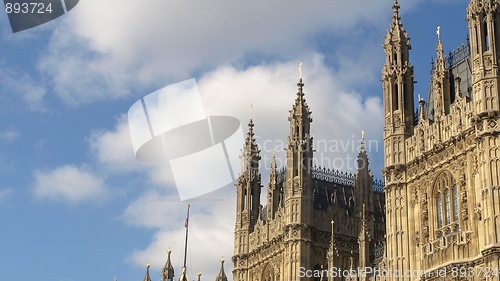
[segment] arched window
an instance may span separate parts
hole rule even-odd
[[[453,178],[449,172],[443,172],[437,179],[434,186],[435,209],[436,221],[436,237],[440,237],[444,235],[459,231],[459,214],[458,195],[458,191]]]

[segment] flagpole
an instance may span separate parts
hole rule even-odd
[[[188,236],[189,214],[190,204],[188,204],[187,214],[185,224],[186,231],[185,234],[185,246],[184,263],[183,267],[186,268],[187,251],[188,241]]]

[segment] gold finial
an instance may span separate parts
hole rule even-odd
[[[171,254],[172,251],[170,247],[168,249],[168,254]]]
[[[146,265],[146,268],[149,269],[150,267],[149,261]]]
[[[190,208],[190,204],[188,204],[188,210]]]
[[[225,261],[224,257],[221,258],[221,263],[224,263]]]
[[[364,141],[365,137],[365,133],[363,129],[362,131],[362,141]]]
[[[438,26],[437,29],[436,34],[437,32],[438,40],[440,40],[440,26]]]
[[[302,78],[302,64],[300,61],[299,66],[299,78]]]
[[[198,276],[201,276],[203,274],[200,272],[198,272]]]

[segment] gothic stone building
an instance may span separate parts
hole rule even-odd
[[[237,180],[237,204],[233,264],[233,281],[265,280],[314,280],[301,275],[301,270],[326,270],[333,267],[345,269],[360,266],[373,266],[382,256],[385,230],[383,185],[379,182],[375,182],[368,167],[368,160],[363,141],[358,158],[358,169],[355,175],[319,168],[312,166],[313,155],[312,140],[310,133],[312,117],[304,96],[302,79],[300,77],[296,99],[289,116],[290,132],[288,139],[286,165],[283,169],[277,170],[275,158],[271,165],[270,181],[267,187],[267,202],[263,208],[260,201],[262,188],[259,170],[260,151],[254,137],[254,123],[250,120],[248,133],[243,150],[243,168]]]
[[[413,68],[409,60],[410,41],[398,15],[399,4],[394,0],[392,22],[383,46],[387,57],[382,73],[385,118],[384,129],[385,167],[383,171],[385,182],[387,240],[386,258],[380,266],[401,272],[418,270],[420,274],[411,278],[399,278],[389,275],[388,280],[499,280],[498,275],[500,251],[500,95],[499,91],[500,19],[500,0],[473,0],[468,4],[466,17],[470,34],[467,43],[445,57],[439,31],[436,48],[437,56],[433,64],[428,101],[418,98],[418,113],[414,115]]]
[[[418,110],[415,115],[413,68],[409,60],[410,41],[399,16],[399,6],[396,0],[393,6],[394,15],[383,45],[387,57],[382,73],[384,100],[384,162],[385,194],[373,189],[374,182],[367,166],[360,164],[355,178],[311,166],[312,154],[310,131],[311,113],[304,99],[303,84],[300,79],[296,101],[290,113],[290,134],[288,138],[287,161],[284,172],[278,172],[274,162],[267,191],[267,206],[261,209],[260,199],[261,187],[259,168],[260,152],[253,136],[253,121],[249,125],[249,131],[245,146],[245,167],[237,181],[237,204],[235,233],[234,280],[313,280],[299,276],[300,268],[317,269],[328,267],[345,268],[375,266],[392,274],[369,277],[383,280],[499,280],[500,254],[500,102],[498,58],[500,54],[500,0],[471,0],[467,8],[467,18],[470,35],[466,44],[444,57],[439,31],[436,48],[437,56],[433,65],[428,101],[418,98]],[[367,163],[366,152],[362,148],[358,158],[359,163]],[[386,246],[382,258],[378,246],[385,241]],[[338,280],[329,275],[328,280]]]

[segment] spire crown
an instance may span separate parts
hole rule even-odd
[[[307,103],[304,96],[305,96],[303,89],[304,85],[302,77],[302,63],[299,64],[299,68],[300,76],[299,81],[297,84],[298,89],[296,98],[292,110],[290,111],[291,115],[289,119],[294,118],[301,118],[301,117],[309,120],[309,122],[313,122],[311,116],[310,118],[311,112]]]
[[[146,265],[146,273],[144,278],[143,281],[151,281],[151,279],[149,273],[150,264],[148,262]]]
[[[167,252],[168,254],[167,260],[162,270],[162,274],[163,280],[173,280],[174,276],[174,269],[171,260],[171,253],[172,251],[170,247],[169,247]]]
[[[224,270],[224,264],[225,260],[223,256],[220,261],[221,261],[221,267],[219,272],[216,278],[216,281],[226,281],[228,280]]]
[[[442,59],[443,57],[443,47],[441,41],[441,29],[439,25],[437,28],[436,35],[437,33],[437,43],[436,50],[438,55],[438,59]]]
[[[364,152],[366,151],[365,148],[365,133],[363,129],[362,131],[361,146],[360,150],[362,151],[360,152]]]
[[[400,6],[399,7],[398,1],[395,0],[392,6],[393,12],[392,21],[386,37],[385,36],[385,41],[384,45],[391,45],[391,42],[399,42],[406,46],[408,50],[411,49],[410,42],[408,35],[404,28],[399,14],[399,10]]]

